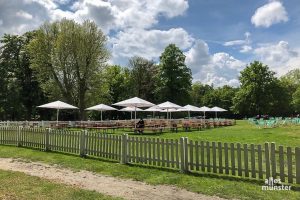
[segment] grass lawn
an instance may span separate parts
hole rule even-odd
[[[277,146],[282,145],[286,147],[300,147],[300,126],[294,125],[271,128],[260,129],[244,120],[238,120],[236,125],[227,127],[216,128],[210,129],[206,129],[201,131],[183,132],[174,133],[172,132],[155,135],[146,132],[143,136],[152,137],[166,138],[171,139],[178,139],[181,137],[187,137],[191,140],[200,141],[210,141],[221,142],[249,144],[263,144],[266,142],[275,142]],[[118,130],[115,134],[123,134],[125,131]],[[132,133],[126,132],[130,135],[134,135]]]
[[[92,159],[86,159],[76,156],[60,154],[60,153],[47,152],[1,145],[0,148],[0,157],[7,157],[27,159],[33,161],[39,161],[51,164],[56,164],[76,170],[83,169],[103,174],[125,178],[130,178],[136,180],[143,181],[150,184],[166,184],[175,185],[182,188],[186,188],[188,190],[208,195],[216,195],[224,198],[249,199],[268,199],[272,200],[281,199],[299,199],[300,193],[299,191],[262,191],[260,187],[264,184],[258,181],[244,180],[238,178],[228,177],[223,177],[215,175],[203,175],[205,174],[193,175],[183,174],[176,171],[156,168],[134,166],[132,165],[122,165],[117,163]],[[19,185],[22,187],[29,184],[25,182]],[[49,196],[53,195],[50,189],[45,194],[49,192]],[[89,193],[87,197],[93,194]],[[8,184],[13,186],[13,183]]]
[[[25,199],[32,200],[36,199],[38,200],[42,199],[45,200],[49,199],[61,200],[72,199],[93,200],[97,199],[102,200],[110,200],[117,199],[97,193],[98,192],[88,191],[61,184],[53,183],[53,182],[36,177],[25,175],[27,174],[16,172],[12,172],[0,170],[0,199]]]

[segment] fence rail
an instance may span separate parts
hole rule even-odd
[[[185,137],[179,139],[166,139],[139,137],[133,137],[126,135],[120,135],[104,134],[94,131],[72,131],[56,129],[26,128],[18,127],[0,127],[0,144],[21,146],[34,148],[49,151],[56,151],[77,154],[84,156],[91,156],[111,159],[125,164],[132,163],[176,169],[185,172],[189,171],[194,172],[211,173],[257,179],[263,180],[270,177],[276,178],[280,178],[282,182],[300,184],[300,147],[295,148],[278,146],[273,143],[265,143],[264,145],[224,143],[220,142],[196,141],[190,140]]]

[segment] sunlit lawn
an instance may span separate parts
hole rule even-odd
[[[73,199],[92,200],[96,199],[101,200],[110,200],[117,199],[91,191],[88,191],[77,188],[56,183],[36,177],[25,175],[24,173],[7,171],[0,170],[0,199],[5,199],[12,200],[16,199],[33,200],[42,200],[60,200]]]
[[[170,139],[178,139],[181,137],[187,137],[191,140],[206,141],[225,142],[232,143],[262,144],[266,142],[275,142],[277,146],[281,145],[293,147],[300,147],[300,125],[291,125],[281,126],[273,128],[264,128],[258,129],[255,125],[247,123],[249,121],[239,120],[236,125],[232,126],[216,128],[206,129],[199,131],[184,132],[182,129],[179,129],[178,133],[172,132],[165,132],[161,134],[154,134],[149,131],[142,135],[142,137],[156,137]],[[130,135],[141,136],[128,131],[117,130],[115,134],[120,134],[127,133]]]

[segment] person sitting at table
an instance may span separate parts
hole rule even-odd
[[[136,125],[136,128],[138,128],[138,132],[141,133],[143,133],[143,128],[145,127],[144,120],[141,118]]]

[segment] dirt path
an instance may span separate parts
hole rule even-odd
[[[198,194],[172,186],[162,185],[154,186],[146,184],[142,182],[111,177],[83,170],[78,172],[67,169],[59,168],[59,167],[36,162],[25,162],[21,160],[8,158],[0,158],[0,169],[21,172],[32,176],[36,176],[57,182],[75,186],[83,189],[96,191],[100,193],[132,200],[165,200],[176,199],[180,200],[183,199],[190,200],[194,199],[207,200],[217,199],[220,200],[221,198],[202,195],[203,194]]]

